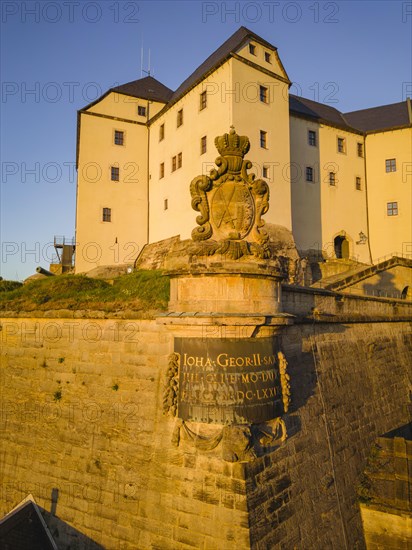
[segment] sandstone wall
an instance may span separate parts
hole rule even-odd
[[[364,548],[360,517],[356,499],[356,487],[372,442],[378,435],[408,421],[408,373],[411,330],[406,321],[370,323],[366,318],[356,323],[307,321],[279,329],[279,344],[289,363],[292,392],[292,409],[285,419],[290,437],[282,444],[249,464],[223,462],[220,447],[207,451],[198,450],[184,437],[176,448],[176,420],[162,414],[163,388],[168,356],[173,350],[173,329],[151,320],[119,319],[11,318],[1,319],[2,358],[1,367],[2,406],[1,411],[1,475],[0,514],[4,514],[30,492],[45,511],[46,519],[60,549],[186,549],[349,548]],[[246,337],[241,325],[230,331],[200,325],[179,330],[198,337]]]
[[[247,466],[247,486],[249,494],[252,546],[259,549],[272,548],[302,549],[337,548],[363,548],[364,543],[355,492],[371,444],[376,434],[405,423],[410,416],[408,408],[408,378],[410,374],[408,363],[411,350],[410,333],[403,323],[373,324],[366,323],[357,325],[321,325],[290,327],[280,341],[289,362],[294,406],[288,419],[291,436],[285,445],[268,457],[264,457]]]

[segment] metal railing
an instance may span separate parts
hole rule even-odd
[[[384,262],[391,259],[391,258],[396,257],[407,259],[412,259],[412,253],[408,254],[408,253],[394,251],[389,254],[374,259],[373,264],[374,265]]]
[[[58,247],[65,245],[71,246],[75,246],[75,241],[74,237],[70,238],[63,236],[54,236],[54,246],[60,246]]]

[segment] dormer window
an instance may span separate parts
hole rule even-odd
[[[249,44],[249,52],[251,55],[255,55],[256,57],[256,46],[254,44],[250,43]]]

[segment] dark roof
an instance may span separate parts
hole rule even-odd
[[[350,125],[365,132],[375,131],[410,125],[411,123],[408,112],[408,106],[406,101],[402,102],[355,111],[343,114],[345,118]]]
[[[345,113],[342,113],[333,107],[326,105],[301,97],[290,94],[289,99],[289,109],[291,113],[306,117],[312,118],[320,122],[326,122],[350,131],[367,132],[381,131],[387,129],[412,125],[409,117],[407,101],[383,106]]]
[[[151,76],[148,76],[143,78],[120,85],[111,89],[113,91],[135,97],[167,103],[173,94],[173,91]]]
[[[354,130],[347,122],[341,112],[333,107],[326,105],[301,97],[290,94],[289,97],[289,110],[293,113],[314,119],[320,122],[325,121],[343,128],[347,128],[350,132]]]
[[[110,89],[104,95],[81,110],[83,111],[95,104],[112,91],[144,99],[153,100],[165,103],[164,107],[153,119],[157,118],[194,86],[225,61],[243,45],[251,39],[271,49],[277,51],[276,47],[245,27],[242,26],[206,59],[174,92],[166,86],[151,76],[145,77]],[[290,94],[289,99],[289,107],[290,113],[330,124],[352,132],[356,131],[360,133],[378,131],[397,127],[410,126],[410,122],[407,102],[404,102],[346,113],[342,113],[334,107]],[[289,80],[285,71],[287,82]],[[280,64],[284,70],[280,60]]]
[[[233,34],[218,48],[181,84],[173,94],[170,103],[173,103],[184,94],[210,71],[221,64],[250,38],[264,45],[270,49],[277,51],[276,47],[245,27],[243,25]]]
[[[51,536],[37,506],[33,501],[30,500],[25,502],[7,515],[0,521],[0,548],[9,548],[15,550],[56,550],[57,546]]]
[[[85,111],[90,107],[98,102],[111,92],[116,92],[139,98],[159,101],[168,104],[166,108],[174,103],[209,72],[215,69],[227,59],[240,47],[249,39],[253,39],[268,48],[277,51],[277,48],[248,29],[242,26],[198,67],[174,92],[169,88],[153,77],[149,76],[120,85],[112,88],[96,100],[84,107],[81,111]],[[281,67],[285,71],[286,79],[289,81],[285,70],[280,60],[279,60]]]

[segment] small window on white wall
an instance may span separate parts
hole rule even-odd
[[[122,131],[115,130],[114,133],[114,144],[117,145],[123,146],[124,144],[124,132]]]
[[[111,208],[104,207],[102,210],[102,221],[105,222],[111,222]]]
[[[387,205],[387,215],[390,216],[397,216],[398,214],[398,203],[396,202],[388,202]]]

